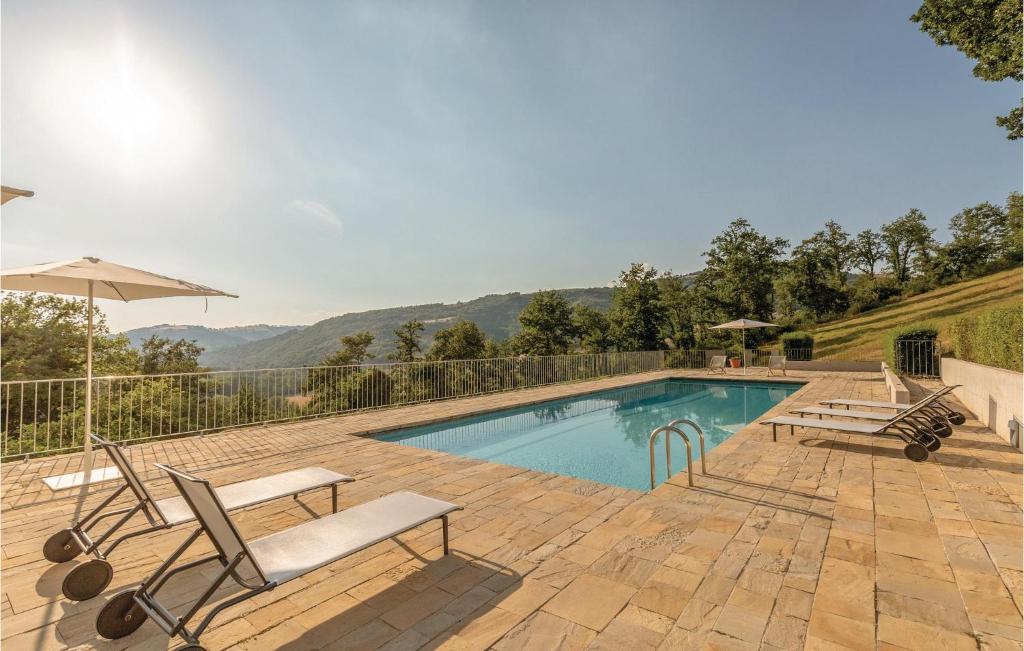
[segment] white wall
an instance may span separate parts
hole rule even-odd
[[[1008,422],[1013,417],[1019,422],[1024,422],[1024,374],[986,366],[952,358],[942,358],[941,363],[941,381],[948,386],[957,384],[964,385],[954,390],[954,395],[983,423],[998,434],[1005,440],[1009,441],[1010,432]]]

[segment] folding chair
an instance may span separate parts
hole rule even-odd
[[[774,371],[781,371],[782,376],[786,376],[786,356],[778,355],[770,355],[769,358],[767,368],[767,375],[772,376]]]
[[[66,576],[62,585],[62,592],[70,600],[81,601],[98,595],[112,581],[114,570],[107,557],[125,540],[192,521],[195,517],[181,496],[155,501],[120,446],[92,434],[97,445],[101,446],[121,473],[125,483],[80,520],[73,521],[69,527],[54,534],[44,544],[43,552],[46,559],[56,563],[68,561],[83,553],[95,557],[73,568]],[[308,467],[228,485],[218,488],[219,496],[230,510],[241,509],[290,495],[296,498],[303,492],[330,487],[333,511],[337,511],[337,484],[353,481],[351,477],[318,467]],[[115,537],[105,549],[100,547],[140,511],[145,517],[150,526]],[[136,499],[135,505],[106,510],[127,489]],[[100,521],[120,515],[116,521],[94,539],[89,533]]]
[[[118,593],[106,604],[97,617],[97,632],[106,639],[118,639],[129,635],[150,618],[170,637],[179,636],[193,649],[202,649],[198,639],[214,618],[223,610],[373,545],[436,519],[442,521],[443,551],[448,554],[448,514],[463,507],[410,492],[396,492],[323,518],[306,522],[250,542],[240,534],[210,482],[156,463],[169,474],[201,526],[140,586]],[[183,616],[174,615],[158,598],[158,591],[174,575],[213,561],[218,561],[223,568]],[[189,628],[189,623],[230,576],[241,588],[242,592],[216,604],[194,628]],[[176,561],[204,532],[216,550],[213,554],[173,567]]]
[[[723,355],[715,355],[710,358],[706,371],[708,375],[715,372],[725,373],[727,357]]]

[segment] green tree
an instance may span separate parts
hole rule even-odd
[[[610,338],[619,351],[633,351],[652,350],[662,348],[661,333],[665,323],[666,311],[661,301],[657,278],[659,273],[652,267],[642,263],[632,263],[629,269],[621,272],[613,294],[608,318],[610,323]]]
[[[697,326],[700,316],[696,293],[693,288],[689,287],[685,279],[678,275],[667,273],[658,278],[659,291],[661,300],[666,312],[666,319],[663,332],[663,338],[670,347],[681,348],[694,348],[697,344]]]
[[[851,262],[854,267],[870,278],[874,278],[878,263],[884,260],[884,249],[881,236],[869,228],[858,233],[851,246]]]
[[[474,322],[466,320],[460,320],[449,328],[440,330],[435,334],[433,342],[427,356],[428,359],[435,361],[470,359],[480,359],[484,357],[488,349],[488,341],[486,335]]]
[[[200,370],[198,361],[204,349],[193,340],[172,340],[154,334],[142,342],[141,349],[141,372],[146,375],[196,372]]]
[[[713,304],[716,319],[749,318],[768,321],[772,317],[774,283],[781,271],[781,258],[789,243],[784,238],[769,238],[753,228],[747,220],[741,218],[733,221],[724,232],[714,238],[708,251],[704,253],[706,264],[701,281],[709,293],[708,298]]]
[[[375,338],[368,330],[339,338],[343,347],[334,353],[328,356],[321,362],[321,366],[338,366],[359,365],[365,362],[371,356],[368,350]]]
[[[1009,194],[1004,212],[1005,223],[1003,229],[1003,239],[999,247],[1002,258],[1012,264],[1020,264],[1024,255],[1024,246],[1022,246],[1022,234],[1024,234],[1024,224],[1022,224],[1022,214],[1024,210],[1022,206],[1022,194],[1018,192]]]
[[[519,354],[537,355],[541,356],[566,354],[570,351],[577,333],[573,319],[573,308],[560,292],[542,290],[535,293],[530,301],[519,314],[518,319],[522,329],[513,339],[512,346]]]
[[[1022,0],[925,0],[911,19],[940,46],[952,45],[976,62],[973,71],[974,76],[987,81],[1001,81],[1007,79],[1022,81]],[[996,118],[997,124],[1007,129],[1007,139],[1019,139],[1022,135],[1022,106],[1011,109],[1010,114]]]
[[[399,328],[394,331],[396,338],[396,352],[389,355],[389,359],[401,362],[414,362],[417,358],[417,354],[422,352],[420,340],[420,335],[424,329],[424,324],[418,320],[413,319],[402,324]]]
[[[952,217],[949,224],[952,240],[941,249],[941,266],[944,279],[957,280],[981,275],[990,270],[990,265],[1001,257],[1001,247],[1005,239],[1004,229],[1007,223],[1007,218],[1002,207],[985,202],[963,210]]]
[[[579,303],[573,306],[572,319],[574,329],[579,339],[579,349],[586,353],[599,353],[606,352],[612,345],[610,334],[610,323],[607,315],[601,311],[585,304]]]
[[[46,294],[26,293],[7,293],[3,297],[0,309],[0,347],[3,351],[0,369],[5,380],[22,380],[75,377],[85,376],[87,337],[87,301]],[[94,375],[117,375],[138,373],[139,358],[126,336],[111,334],[103,313],[94,305],[93,367]]]
[[[884,259],[897,284],[904,285],[910,280],[912,270],[923,268],[927,261],[928,253],[934,242],[932,235],[933,229],[927,228],[925,215],[919,209],[911,209],[907,214],[881,226],[881,239],[884,249]]]

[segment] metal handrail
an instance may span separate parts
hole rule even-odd
[[[708,474],[705,461],[706,457],[705,450],[705,438],[702,428],[695,422],[689,419],[680,418],[672,421],[666,426],[673,427],[683,424],[691,426],[698,433],[700,452],[701,470],[702,474]]]
[[[688,480],[689,486],[693,488],[692,446],[686,434],[681,430],[673,426],[666,425],[657,428],[650,434],[648,443],[650,459],[650,470],[651,490],[655,489],[655,476],[654,443],[658,434],[662,432],[666,432],[666,461],[667,479],[672,476],[671,468],[670,437],[668,434],[674,432],[682,437],[687,449],[687,458]]]

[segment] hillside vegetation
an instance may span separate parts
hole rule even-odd
[[[1022,307],[1022,271],[1020,267],[950,285],[904,299],[898,302],[865,312],[854,317],[822,324],[813,330],[816,355],[860,356],[882,359],[884,337],[887,331],[899,325],[926,320],[939,328],[944,350],[949,346],[948,326],[955,319],[998,307]]]
[[[518,330],[517,316],[533,297],[533,293],[511,293],[498,295],[489,295],[466,302],[451,304],[440,303],[391,308],[342,315],[323,320],[303,329],[282,334],[270,338],[206,352],[201,359],[203,364],[216,368],[275,368],[314,365],[339,348],[340,337],[368,330],[375,338],[370,350],[371,361],[386,361],[387,354],[393,351],[395,342],[394,330],[407,321],[414,319],[422,321],[426,327],[423,333],[424,350],[430,347],[435,333],[461,319],[473,320],[490,338],[504,340]],[[603,310],[608,310],[612,291],[609,287],[559,290],[570,303],[580,303]]]
[[[263,324],[214,328],[198,325],[180,325],[163,324],[129,330],[124,333],[135,348],[139,348],[143,341],[154,335],[174,341],[194,341],[208,353],[224,348],[264,339],[305,327],[304,326],[269,325]]]

